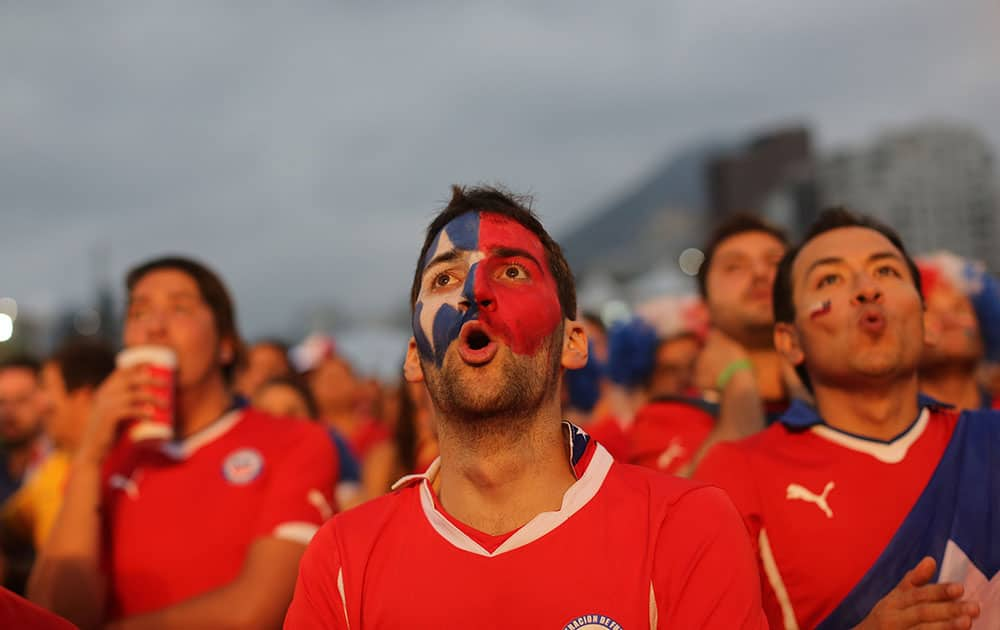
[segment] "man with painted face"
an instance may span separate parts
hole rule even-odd
[[[571,272],[558,247],[523,201],[493,188],[455,189],[450,203],[431,223],[417,264],[411,295],[413,331],[403,372],[410,382],[425,381],[435,410],[440,456],[425,473],[401,478],[394,492],[338,516],[322,529],[305,554],[285,628],[438,628],[493,627],[580,628],[764,628],[758,582],[746,533],[722,491],[613,461],[608,452],[581,429],[560,420],[560,376],[563,369],[583,366],[587,358],[587,338],[575,315],[575,292]]]
[[[918,369],[925,339],[925,317],[917,269],[897,235],[889,227],[839,208],[823,212],[800,246],[790,251],[781,261],[774,284],[775,346],[800,372],[815,395],[815,407],[797,401],[771,428],[739,442],[717,444],[699,468],[696,477],[726,489],[735,501],[756,544],[764,589],[764,602],[772,628],[970,628],[1000,628],[1000,448],[1000,413],[985,411],[963,412],[918,396]]]

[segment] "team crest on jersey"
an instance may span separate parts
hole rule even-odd
[[[604,615],[592,614],[578,616],[564,626],[563,630],[599,630],[603,629],[622,630],[622,626],[614,620]]]
[[[250,448],[244,448],[231,453],[224,461],[222,469],[223,475],[228,482],[235,485],[244,485],[248,484],[258,477],[262,471],[264,463],[263,457],[257,450]]]

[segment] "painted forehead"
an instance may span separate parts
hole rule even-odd
[[[468,212],[450,221],[437,235],[429,248],[422,262],[424,269],[435,257],[453,250],[478,251],[487,254],[498,248],[511,248],[524,250],[537,258],[538,262],[544,266],[544,249],[539,238],[530,230],[511,218],[491,212]]]

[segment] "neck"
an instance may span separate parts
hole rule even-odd
[[[975,375],[976,365],[952,364],[922,369],[920,373],[920,387],[922,391],[933,398],[956,406],[962,409],[977,409],[981,404],[981,395]]]
[[[438,434],[441,465],[437,487],[442,506],[456,519],[491,535],[507,533],[522,526],[540,513],[560,509],[565,492],[576,480],[568,462],[567,443],[559,416],[558,402],[554,400],[533,418],[514,420],[507,423],[495,418],[496,426],[511,427],[510,431],[483,432],[478,428],[473,432],[459,422],[441,418]]]
[[[180,439],[186,438],[209,425],[222,416],[231,403],[231,396],[220,372],[207,378],[204,382],[179,390],[177,398],[177,408],[178,431]]]
[[[761,400],[784,400],[787,396],[782,373],[782,357],[772,348],[750,350],[749,355]]]
[[[914,375],[886,384],[869,388],[836,386],[814,383],[816,406],[822,418],[831,426],[837,429],[865,437],[884,441],[895,438],[910,426],[918,414],[918,378]]]

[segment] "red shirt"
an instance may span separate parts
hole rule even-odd
[[[603,447],[590,439],[574,469],[578,478],[564,496],[561,510],[542,513],[506,537],[470,536],[435,505],[432,483],[441,465],[439,459],[426,474],[403,478],[392,493],[337,516],[320,530],[303,557],[295,595],[284,624],[286,628],[350,628],[354,630],[401,628],[726,628],[765,628],[756,570],[747,536],[730,501],[721,490],[615,462]]]
[[[958,417],[957,412],[925,409],[907,431],[888,443],[847,434],[824,424],[795,428],[779,423],[743,441],[717,444],[696,470],[696,477],[726,489],[741,513],[755,545],[761,569],[764,604],[772,628],[814,627],[835,609],[878,558],[926,486],[951,437]]]
[[[715,424],[715,417],[706,406],[696,404],[683,400],[661,400],[648,403],[639,410],[628,434],[631,443],[632,463],[670,473],[676,473],[690,462],[712,430]]]
[[[0,628],[9,629],[56,630],[72,630],[77,627],[67,620],[48,611],[0,586]]]
[[[105,556],[110,579],[113,617],[124,617],[161,608],[228,584],[240,573],[249,545],[259,537],[275,537],[307,544],[320,525],[332,514],[332,492],[336,479],[336,455],[323,427],[304,421],[272,418],[256,410],[232,411],[182,442],[167,444],[158,449],[120,441],[104,465]]]

